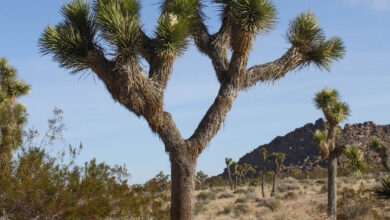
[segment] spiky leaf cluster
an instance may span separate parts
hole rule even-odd
[[[365,162],[364,161],[364,157],[363,153],[359,148],[359,147],[352,145],[348,146],[347,146],[344,151],[343,154],[345,158],[345,163],[347,166],[354,174],[359,175],[364,172],[367,168],[367,166]]]
[[[200,21],[204,20],[204,16],[205,16],[202,11],[203,6],[202,1],[198,0],[176,0],[172,1],[164,1],[162,5],[162,9],[163,13],[171,13],[185,20],[192,25],[197,25],[198,21]]]
[[[140,8],[140,4],[138,0],[99,0],[95,2],[95,7],[97,23],[101,31],[101,35],[107,42],[111,44],[115,51],[115,55],[119,58],[126,58],[137,54],[140,44],[140,31],[141,29],[139,12]]]
[[[390,177],[382,177],[380,182],[380,186],[376,187],[374,190],[374,192],[377,197],[377,198],[382,199],[389,200],[390,198]]]
[[[48,26],[45,30],[39,41],[40,50],[42,54],[54,54],[54,60],[58,62],[61,67],[72,69],[73,73],[88,69],[90,67],[86,59],[86,56],[89,50],[93,49],[96,44],[95,36],[96,36],[98,29],[95,20],[95,18],[91,10],[91,4],[85,0],[74,0],[61,8],[61,13],[64,18],[65,19],[55,26]]]
[[[316,130],[314,134],[314,138],[315,142],[318,146],[320,150],[321,154],[324,158],[328,157],[329,153],[329,149],[327,143],[327,135],[326,131],[322,130]]]
[[[264,147],[260,149],[261,154],[262,153],[264,160],[265,161],[267,157],[268,151],[267,153],[266,147],[265,149]]]
[[[330,125],[331,126],[335,126],[339,123],[345,120],[350,114],[350,110],[348,105],[344,102],[340,101],[340,98],[337,91],[333,89],[327,88],[325,88],[317,93],[314,99],[314,103],[317,109],[321,109],[323,112],[325,117]]]
[[[175,56],[180,55],[186,50],[188,43],[187,37],[189,36],[189,24],[186,19],[180,17],[173,13],[163,13],[159,19],[157,28],[155,32],[156,37],[155,40],[155,46],[158,54],[162,56]]]
[[[277,12],[273,4],[268,0],[223,0],[221,1],[216,1],[228,5],[231,9],[233,17],[234,15],[235,24],[243,31],[255,34],[259,32],[266,32],[272,29],[277,17]]]
[[[225,162],[227,166],[230,166],[233,162],[232,158],[225,158]]]
[[[313,63],[320,69],[325,69],[329,71],[330,67],[333,62],[343,58],[345,51],[345,47],[341,39],[337,37],[333,37],[328,40],[327,41],[325,35],[323,32],[318,23],[318,20],[310,11],[302,13],[290,22],[289,27],[287,34],[287,38],[290,43],[295,47],[299,48],[301,53],[304,53],[307,57],[307,61],[304,65],[309,65]]]
[[[282,153],[278,153],[274,152],[276,153],[272,153],[268,156],[268,160],[273,160],[276,164],[278,168],[281,166],[286,156],[286,154]]]
[[[384,146],[381,140],[380,139],[375,137],[376,138],[373,138],[369,144],[369,148],[378,153],[384,149]]]

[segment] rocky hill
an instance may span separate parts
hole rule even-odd
[[[325,124],[323,119],[318,119],[314,124],[310,123],[298,128],[284,136],[279,136],[272,140],[270,143],[259,146],[251,152],[246,154],[239,159],[239,164],[247,163],[259,170],[263,167],[263,157],[260,151],[261,148],[267,148],[268,153],[277,152],[281,152],[286,154],[286,158],[284,164],[286,167],[309,168],[317,165],[326,166],[325,162],[321,157],[318,148],[315,144],[313,138],[313,134],[315,130],[324,128]],[[360,147],[364,154],[376,160],[381,160],[368,149],[367,145],[373,137],[377,137],[385,142],[390,143],[390,125],[377,125],[372,122],[364,122],[366,123],[350,124],[346,124],[342,130],[342,135],[340,135],[337,141],[340,144],[354,144]],[[274,169],[274,163],[266,163],[267,169]],[[226,176],[227,171],[225,169],[222,175]]]

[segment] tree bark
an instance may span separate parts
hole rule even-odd
[[[264,199],[265,196],[264,188],[265,174],[265,164],[264,166],[262,176],[262,186],[261,184],[262,191],[262,195]]]
[[[337,158],[334,154],[332,151],[328,159],[328,210],[328,219],[331,220],[336,220],[337,216]]]
[[[231,189],[231,190],[235,189],[233,187],[232,177],[231,179],[230,165],[227,165],[227,169],[229,178],[229,181]]]
[[[193,220],[193,206],[194,208],[193,194],[195,187],[196,158],[190,155],[189,157],[187,153],[179,152],[180,153],[170,154],[171,168],[171,178],[172,182],[171,195],[171,220]]]
[[[276,180],[277,172],[275,172],[273,180],[272,190],[271,193],[271,197],[273,197],[275,192],[275,184]]]
[[[381,160],[381,162],[385,169],[389,172],[390,172],[390,159],[389,161],[390,153],[390,148],[386,145],[387,146],[383,146],[383,148],[379,153]]]

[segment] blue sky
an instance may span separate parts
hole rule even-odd
[[[315,67],[293,72],[283,79],[273,84],[260,84],[240,94],[220,131],[200,157],[197,170],[202,170],[210,175],[218,174],[224,169],[224,157],[231,157],[236,160],[256,147],[307,123],[312,122],[321,117],[321,112],[314,108],[312,101],[315,92],[325,87],[336,88],[351,107],[352,115],[347,123],[373,121],[378,124],[390,124],[390,74],[388,68],[390,57],[390,0],[308,0],[274,1],[279,13],[276,29],[269,34],[258,37],[250,58],[249,66],[270,61],[280,57],[289,46],[286,42],[284,35],[289,21],[301,12],[310,8],[317,16],[327,36],[341,36],[347,47],[346,57],[334,65],[331,73],[318,71]],[[8,57],[11,64],[18,69],[20,78],[32,85],[32,93],[21,100],[26,105],[29,113],[29,125],[43,131],[54,106],[63,109],[67,128],[65,135],[67,142],[76,145],[83,141],[84,149],[79,158],[80,163],[96,157],[98,161],[105,161],[110,164],[125,164],[131,174],[130,183],[141,183],[151,178],[161,170],[169,174],[169,160],[162,143],[150,130],[144,120],[140,119],[113,101],[101,82],[89,74],[82,77],[69,75],[66,70],[60,69],[50,56],[42,57],[39,53],[37,41],[44,28],[49,24],[56,24],[60,19],[59,8],[68,1],[60,0],[20,1],[4,1],[0,9],[0,57]],[[172,115],[184,137],[190,136],[217,93],[218,84],[210,61],[191,46],[188,51],[176,61],[173,75],[167,89],[165,107]],[[152,36],[158,13],[158,0],[143,0],[142,19],[147,33]],[[209,18],[206,22],[212,32],[218,29],[218,8],[210,6],[205,9]],[[63,143],[48,149],[54,153],[62,149]]]

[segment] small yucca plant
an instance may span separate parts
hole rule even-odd
[[[388,177],[382,177],[380,182],[380,186],[376,187],[374,190],[374,192],[377,197],[377,198],[382,199],[389,200],[390,198],[390,177],[386,176]]]
[[[357,146],[351,145],[352,146],[347,146],[343,153],[343,154],[345,158],[345,163],[350,170],[356,175],[361,175],[367,168],[367,166],[365,162],[364,161],[364,157],[363,153]]]

